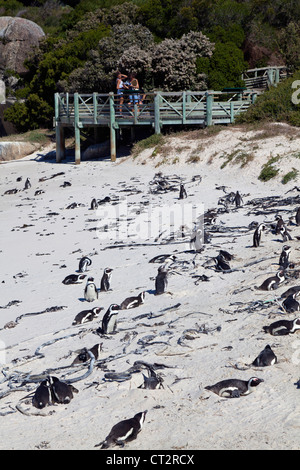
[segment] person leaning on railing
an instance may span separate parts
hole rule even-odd
[[[120,105],[119,109],[120,115],[122,112],[122,106],[124,101],[123,92],[124,94],[124,89],[127,88],[125,84],[124,83],[123,79],[127,79],[127,75],[120,73],[122,72],[117,72],[117,77],[116,84],[117,94],[119,98],[119,101]]]

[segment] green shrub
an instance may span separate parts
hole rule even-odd
[[[298,176],[298,171],[294,168],[286,174],[282,179],[282,184],[286,184],[290,181],[294,179]]]

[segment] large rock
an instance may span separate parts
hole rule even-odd
[[[4,16],[5,17],[0,17],[0,70],[10,69],[22,75],[28,71],[24,66],[24,62],[32,52],[33,48],[38,45],[40,40],[45,37],[45,33],[40,26],[33,22],[24,18]]]
[[[40,146],[37,144],[26,142],[16,141],[18,142],[0,142],[0,161],[6,161],[19,159],[31,154],[35,152]]]

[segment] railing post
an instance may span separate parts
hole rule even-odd
[[[234,123],[235,118],[234,113],[234,103],[232,100],[230,103],[230,122],[231,124]]]
[[[97,124],[97,93],[95,92],[93,92],[93,116],[94,124]]]
[[[251,104],[254,104],[257,98],[257,93],[252,93],[251,96]]]
[[[116,135],[115,116],[114,97],[114,93],[110,91],[109,96],[110,116],[110,121],[109,125],[110,129],[110,149],[111,161],[116,161]]]
[[[75,164],[80,164],[81,159],[80,142],[80,135],[79,114],[79,104],[78,93],[74,93],[74,119],[75,139]]]
[[[212,111],[213,105],[213,94],[209,91],[207,91],[206,94],[206,124],[207,126],[211,126],[213,123]]]
[[[56,162],[59,163],[64,158],[65,154],[65,149],[64,130],[62,126],[61,127],[60,118],[60,112],[59,97],[59,93],[55,93],[55,121],[56,143]]]
[[[186,91],[183,91],[182,94],[182,123],[185,124],[186,122],[186,102],[187,98]]]
[[[160,116],[160,109],[159,107],[160,103],[160,94],[157,92],[156,91],[154,98],[154,116],[155,132],[156,134],[160,134],[161,133]]]

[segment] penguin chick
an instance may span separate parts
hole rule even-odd
[[[86,322],[92,321],[93,319],[98,317],[101,310],[102,312],[103,308],[104,307],[96,307],[94,308],[89,310],[85,310],[78,313],[72,323],[72,325],[82,324]]]
[[[146,416],[147,410],[138,413],[132,418],[121,421],[112,427],[111,431],[105,439],[105,440],[100,443],[95,445],[95,447],[101,446],[101,449],[105,449],[113,445],[118,445],[124,447],[125,443],[134,440],[142,429],[144,421]]]
[[[274,336],[281,336],[291,334],[293,334],[295,331],[300,330],[300,318],[297,318],[293,320],[279,320],[270,324],[271,325],[265,326],[264,325],[263,330],[267,333],[269,333]]]
[[[277,363],[277,358],[276,356],[269,345],[267,345],[259,354],[256,358],[252,363],[253,366],[259,367],[263,367],[272,365]]]
[[[113,269],[109,268],[105,268],[101,279],[100,286],[100,291],[106,291],[110,290],[110,282],[112,274]]]
[[[213,392],[221,397],[230,398],[238,398],[241,396],[247,395],[254,391],[259,384],[265,380],[255,377],[251,377],[248,381],[237,379],[229,379],[221,381],[211,386],[206,386],[205,389]]]

